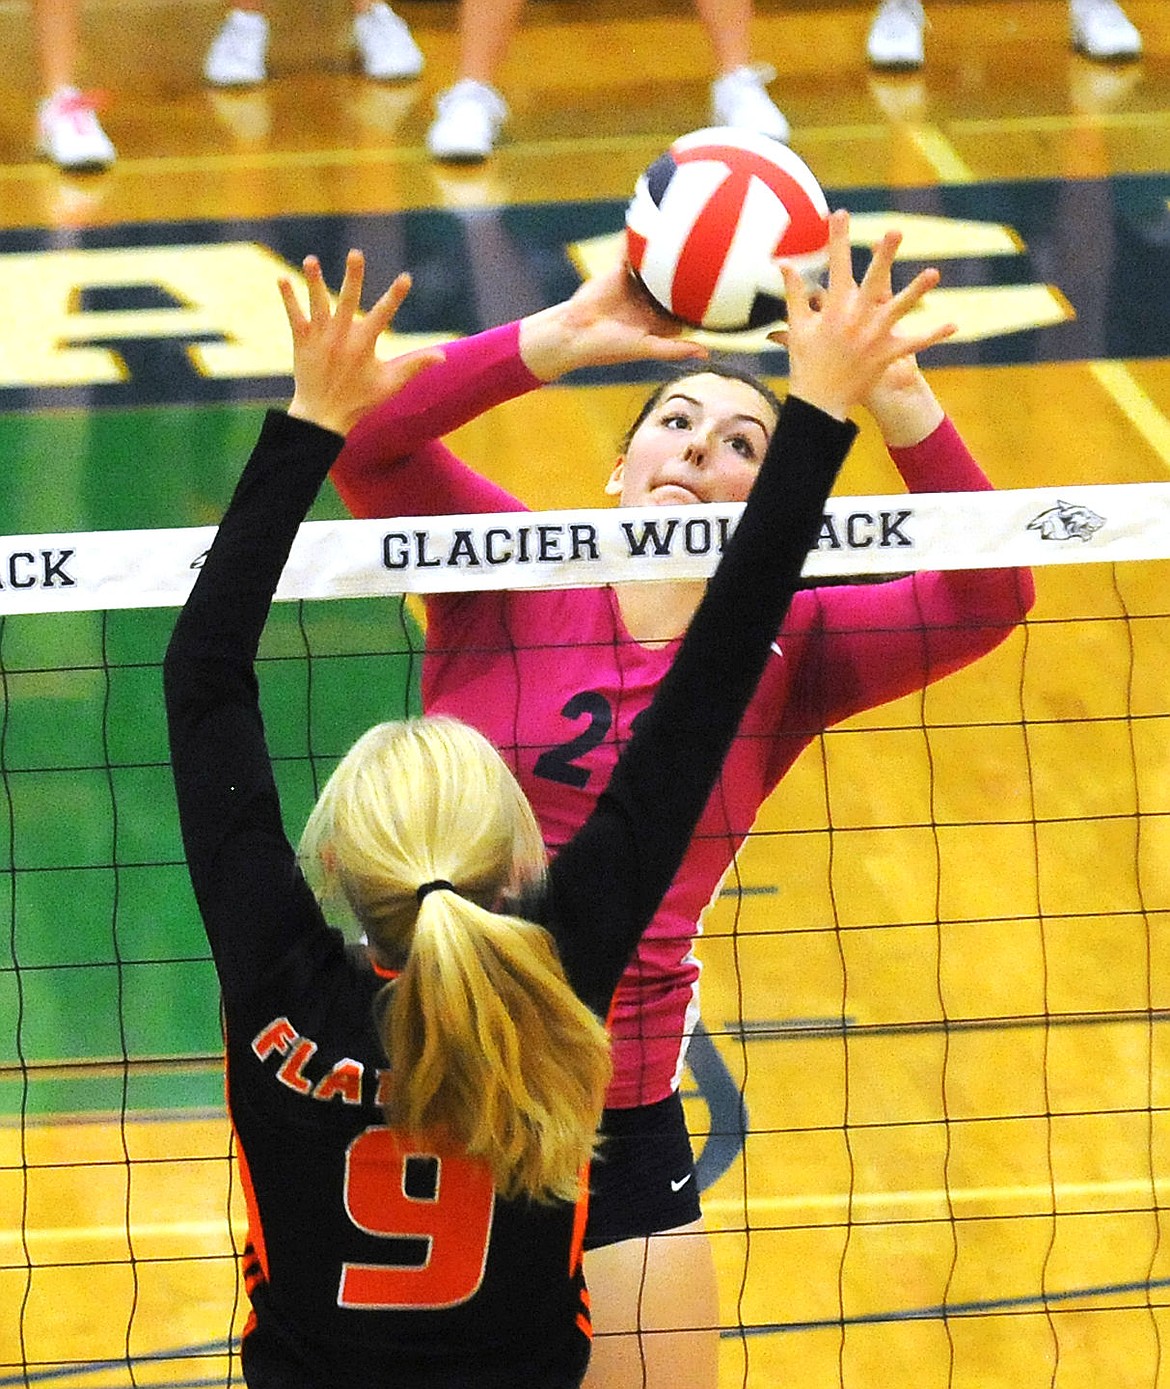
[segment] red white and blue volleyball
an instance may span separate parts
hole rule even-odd
[[[795,152],[775,139],[743,130],[717,127],[698,130],[680,137],[639,177],[626,216],[627,261],[652,298],[666,311],[689,325],[717,331],[734,331],[775,322],[784,316],[782,262],[792,265],[808,283],[818,282],[827,262],[829,208],[823,190],[807,164]]]

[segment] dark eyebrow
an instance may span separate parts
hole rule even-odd
[[[732,418],[757,425],[766,437],[768,434],[768,428],[759,418],[746,414],[740,414],[732,417]]]
[[[672,400],[681,400],[697,408],[702,408],[702,402],[679,391],[673,391],[662,399],[659,406],[664,407]],[[732,419],[754,424],[758,426],[765,436],[768,436],[768,427],[757,417],[742,413],[732,415]]]

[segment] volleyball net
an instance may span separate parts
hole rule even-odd
[[[1125,1345],[1129,1384],[1159,1383],[1170,1276],[1161,1212],[1170,1170],[1164,1082],[1170,999],[1170,484],[830,499],[808,582],[872,581],[917,570],[1032,565],[1039,595],[1030,619],[985,659],[946,679],[817,736],[765,806],[704,922],[702,1018],[683,1086],[720,1276],[723,1385],[1101,1383],[1103,1340]],[[214,532],[211,528],[10,537],[0,542],[0,867],[8,946],[0,971],[0,1384],[181,1385],[241,1382],[234,1344],[247,1312],[237,1261],[243,1218],[224,1115],[217,985],[183,867],[166,747],[160,664],[171,626]],[[407,594],[569,586],[710,574],[741,508],[701,507],[308,523],[302,528],[261,645],[261,698],[288,824],[294,837],[334,760],[371,723],[417,711],[423,636]]]

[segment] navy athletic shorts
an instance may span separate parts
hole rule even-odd
[[[684,1226],[699,1219],[701,1212],[694,1157],[686,1125],[681,1097],[677,1092],[661,1102],[636,1108],[604,1110],[600,1130],[603,1140],[591,1166],[590,1201],[584,1248],[596,1248]]]

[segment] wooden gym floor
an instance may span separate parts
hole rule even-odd
[[[1165,563],[1044,568],[1033,621],[991,657],[926,694],[852,721],[810,749],[774,797],[706,927],[703,1018],[687,1092],[703,1177],[722,1275],[725,1386],[1153,1389],[1164,1382],[1170,1254],[1160,1215],[1170,1174],[1164,1069],[1170,989],[1170,634]],[[30,133],[36,89],[27,7],[0,4],[0,368],[3,535],[206,523],[223,507],[265,401],[284,398],[287,365],[272,273],[318,250],[334,272],[350,243],[368,250],[374,276],[416,271],[403,330],[420,338],[461,334],[552,302],[616,233],[635,176],[676,133],[707,123],[708,50],[689,7],[535,0],[500,79],[514,116],[498,155],[478,169],[437,168],[421,148],[433,95],[449,81],[456,51],[452,4],[401,0],[429,64],[419,83],[377,86],[349,70],[344,6],[273,5],[272,81],[253,93],[213,93],[197,74],[221,7],[201,0],[91,0],[84,10],[85,83],[108,90],[104,122],[121,158],[105,175],[67,178],[35,159]],[[0,970],[0,1384],[223,1384],[245,1307],[232,1252],[239,1217],[220,1102],[214,987],[176,856],[157,696],[157,661],[172,614],[7,619],[0,628],[7,847],[0,851],[8,948]],[[1170,453],[1170,11],[1160,0],[1129,0],[1147,49],[1136,65],[1095,65],[1068,51],[1064,3],[928,3],[927,65],[920,75],[877,77],[863,63],[867,6],[764,2],[755,29],[793,138],[838,205],[914,228],[913,257],[940,264],[963,337],[930,364],[938,393],[999,486],[1165,481]],[[547,390],[460,431],[462,453],[538,507],[592,504],[641,386],[635,371]],[[367,722],[409,706],[404,663],[355,655],[316,695],[330,753]],[[309,803],[302,707],[294,677],[273,711],[294,816]],[[357,653],[392,639],[378,604],[319,617],[323,648]],[[847,495],[899,490],[881,445],[866,427],[838,488]],[[300,649],[285,613],[269,638],[274,658]]]

